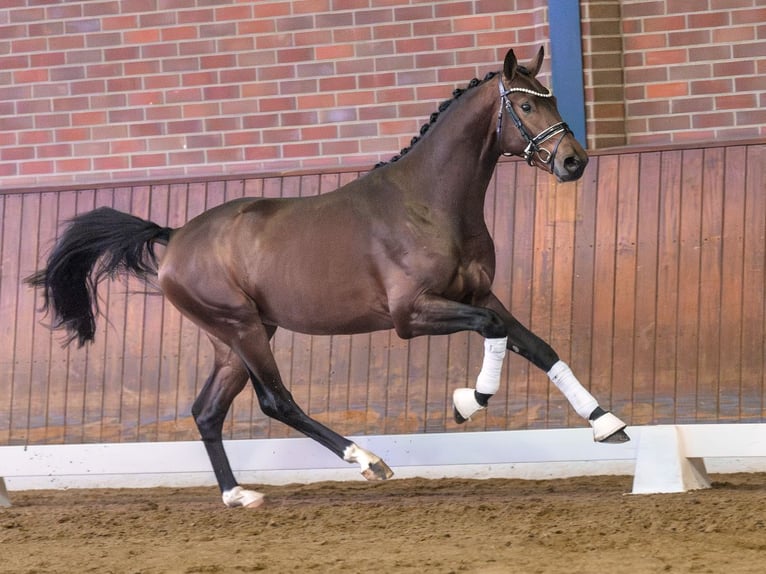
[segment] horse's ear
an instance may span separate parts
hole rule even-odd
[[[508,82],[512,81],[516,73],[517,67],[517,60],[515,55],[513,49],[509,49],[505,57],[503,71],[504,75]]]
[[[544,57],[544,48],[545,47],[541,46],[537,54],[535,59],[529,64],[528,68],[530,73],[532,77],[536,77],[542,66],[543,61]]]

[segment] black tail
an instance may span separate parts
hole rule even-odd
[[[95,332],[95,318],[98,313],[98,304],[96,290],[99,281],[106,276],[111,278],[120,273],[127,273],[143,279],[156,273],[156,259],[153,247],[155,241],[166,245],[173,230],[110,208],[100,208],[73,218],[48,257],[47,267],[24,280],[30,285],[42,288],[44,299],[43,310],[51,312],[54,319],[53,328],[66,328],[69,335],[66,344],[71,343],[76,338],[80,347],[93,340]]]

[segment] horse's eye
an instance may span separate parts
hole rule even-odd
[[[532,107],[528,102],[523,102],[525,103],[521,104],[521,108],[525,113],[529,113],[531,111]]]

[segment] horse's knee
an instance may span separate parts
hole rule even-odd
[[[300,409],[294,401],[288,390],[283,393],[278,393],[267,391],[257,393],[260,408],[264,414],[270,418],[274,419],[289,425],[291,421],[295,419],[297,415],[301,413]]]

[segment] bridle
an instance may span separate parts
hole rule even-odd
[[[552,125],[542,131],[534,137],[528,131],[515,111],[512,103],[508,97],[509,93],[521,92],[548,99],[554,95],[547,89],[545,94],[531,89],[519,87],[513,87],[506,89],[501,78],[499,78],[499,87],[501,102],[497,123],[497,135],[499,141],[502,129],[503,109],[507,111],[523,138],[527,144],[521,155],[503,151],[503,156],[520,155],[530,166],[534,165],[535,159],[552,172],[552,165],[561,142],[566,135],[573,133],[567,124],[562,121]],[[558,134],[562,134],[551,152],[541,145]]]

